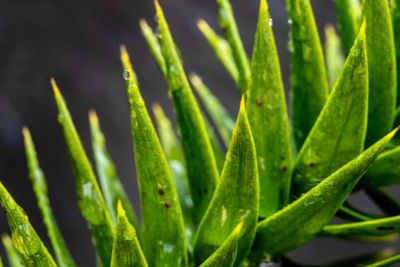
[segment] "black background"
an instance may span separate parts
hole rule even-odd
[[[139,202],[130,129],[129,108],[119,58],[119,44],[127,46],[140,82],[141,91],[148,107],[155,102],[160,102],[170,118],[174,118],[171,102],[167,93],[167,87],[154,62],[141,35],[138,22],[143,17],[154,27],[154,9],[152,0],[123,0],[113,1],[101,0],[59,1],[43,0],[0,0],[0,179],[22,207],[26,210],[32,224],[46,244],[50,247],[27,175],[21,128],[24,124],[30,128],[38,152],[41,165],[46,175],[53,209],[69,247],[77,263],[81,266],[94,266],[94,252],[86,224],[79,212],[75,199],[74,179],[56,117],[56,108],[49,82],[50,77],[55,77],[66,100],[85,147],[91,156],[87,111],[93,107],[98,113],[102,127],[107,138],[109,151],[115,161],[120,176],[139,214]],[[196,21],[201,17],[218,30],[216,0],[160,0],[172,33],[183,55],[185,70],[198,72],[235,118],[239,107],[240,96],[234,84],[196,27]],[[385,246],[379,245],[351,243],[335,240],[317,240],[289,254],[305,263],[325,264],[345,256],[354,256],[373,251]],[[286,91],[289,87],[289,53],[287,49],[288,26],[284,0],[270,0],[269,5]],[[251,55],[259,4],[259,0],[232,0],[239,29],[247,51]],[[322,41],[324,24],[336,22],[333,0],[316,1],[312,2]],[[353,200],[367,209],[377,211],[364,196],[360,195]],[[0,214],[0,232],[9,232],[5,216]]]

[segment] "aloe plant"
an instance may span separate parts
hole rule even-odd
[[[266,0],[261,0],[252,59],[244,49],[229,0],[217,0],[219,22],[225,36],[218,35],[203,19],[198,22],[198,26],[218,58],[236,83],[241,95],[240,108],[236,121],[217,98],[197,74],[186,75],[179,51],[170,32],[166,18],[159,3],[155,1],[158,35],[144,19],[139,22],[149,49],[166,81],[174,105],[178,127],[177,132],[159,104],[152,105],[158,131],[150,118],[147,104],[141,95],[137,77],[125,46],[121,46],[122,70],[130,106],[133,144],[141,204],[141,224],[137,218],[106,147],[105,137],[100,128],[100,121],[94,111],[89,112],[94,159],[98,178],[84,149],[64,99],[55,81],[51,79],[59,120],[76,180],[76,191],[78,206],[91,231],[99,266],[260,266],[279,261],[284,265],[300,265],[284,254],[316,238],[331,237],[367,242],[392,242],[400,231],[400,204],[383,187],[400,184],[400,147],[394,137],[398,129],[393,123],[400,110],[397,104],[399,47],[399,0],[392,0],[390,7],[386,0],[335,0],[340,38],[331,24],[326,27],[325,59],[313,14],[311,2],[307,0],[286,0],[290,29],[289,48],[292,54],[292,81],[291,118],[287,111],[284,89],[271,20]],[[48,250],[34,229],[24,211],[0,182],[0,200],[10,226],[11,238],[6,234],[2,238],[11,267],[28,266],[76,266],[59,229],[51,208],[44,175],[40,167],[33,141],[27,127],[23,129],[29,174],[52,248]],[[400,261],[400,257],[391,247],[383,251],[338,263],[367,266],[384,266]],[[363,189],[382,211],[380,216],[361,211],[346,201],[350,195]],[[346,223],[329,224],[334,216],[342,217]],[[195,97],[189,79],[199,97]]]

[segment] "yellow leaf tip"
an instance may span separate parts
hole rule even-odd
[[[203,31],[205,30],[207,26],[207,22],[205,20],[201,19],[200,18],[197,22],[197,25],[200,30]]]
[[[238,225],[235,227],[234,232],[235,234],[239,234],[243,226],[244,222],[244,220],[240,221]]]
[[[118,216],[125,216],[125,211],[123,207],[121,199],[118,199],[117,208],[117,212]]]
[[[163,114],[163,111],[159,103],[155,102],[157,103],[153,103],[152,106],[153,113],[157,116]]]
[[[90,124],[95,125],[97,125],[99,121],[97,114],[95,111],[96,110],[91,109],[90,111],[89,109],[89,118]]]
[[[192,72],[190,73],[189,74],[189,78],[192,84],[195,86],[201,83],[201,79],[198,75],[193,72]]]
[[[59,89],[56,83],[54,78],[52,76],[50,79],[50,82],[52,86],[54,93],[56,99],[57,99],[61,98],[61,94]]]
[[[11,246],[12,245],[12,241],[9,235],[5,233],[3,233],[1,237],[2,239],[3,244],[7,247]]]
[[[22,129],[22,132],[25,139],[31,140],[31,135],[29,130],[28,127],[24,126]]]

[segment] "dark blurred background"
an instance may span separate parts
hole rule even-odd
[[[139,202],[130,129],[129,108],[119,58],[119,44],[125,44],[129,51],[140,82],[141,91],[148,107],[155,102],[160,102],[170,118],[174,118],[171,101],[168,96],[166,85],[153,60],[141,35],[138,22],[143,17],[154,27],[154,9],[152,0],[125,0],[113,1],[101,0],[59,1],[43,0],[0,0],[0,178],[19,204],[26,210],[31,222],[46,244],[50,246],[27,174],[21,127],[25,125],[31,130],[41,165],[46,175],[52,207],[68,245],[77,263],[81,266],[95,266],[94,250],[91,244],[89,231],[78,209],[75,199],[74,179],[56,117],[56,108],[49,82],[50,77],[55,77],[66,100],[87,151],[91,158],[90,138],[87,113],[91,107],[96,110],[107,139],[108,149],[116,164],[120,176],[139,214]],[[240,97],[235,85],[196,27],[196,22],[200,17],[209,22],[214,29],[218,29],[216,0],[161,0],[172,33],[182,52],[185,70],[198,72],[234,117],[238,111]],[[307,264],[315,263],[326,264],[345,256],[354,256],[377,250],[385,245],[360,244],[334,240],[317,240],[291,253],[293,257]],[[288,26],[284,0],[270,0],[269,5],[286,91],[289,87],[289,53],[287,49]],[[247,53],[251,55],[259,4],[259,0],[231,0],[239,28]],[[324,41],[323,27],[336,21],[333,0],[317,1],[312,2],[322,41]],[[354,198],[353,203],[362,204],[367,210],[376,210],[364,195]],[[0,216],[0,233],[9,231],[3,212]],[[4,257],[3,248],[0,253]]]

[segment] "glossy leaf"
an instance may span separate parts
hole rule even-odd
[[[399,106],[400,102],[400,26],[399,28],[400,22],[400,0],[391,0],[391,12],[393,31],[396,56],[397,76],[397,106]]]
[[[260,9],[253,53],[251,69],[251,80],[246,105],[249,121],[257,150],[257,158],[260,186],[260,205],[259,216],[266,218],[282,208],[288,203],[290,191],[291,153],[288,119],[278,57],[270,21],[267,2],[263,0],[260,3]]]
[[[241,106],[233,134],[220,180],[211,202],[199,226],[195,239],[195,263],[199,264],[209,257],[212,253],[218,249],[237,225],[240,221],[244,221],[243,227],[238,242],[238,252],[235,267],[239,264],[249,250],[254,237],[258,215],[259,193],[258,177],[255,147],[245,109],[244,99],[242,99]]]
[[[39,165],[35,149],[29,130],[24,127],[23,132],[27,162],[29,172],[29,176],[32,182],[33,188],[42,217],[47,230],[47,233],[52,244],[56,257],[59,266],[67,267],[68,266],[75,266],[75,264],[66,245],[52,211],[47,194],[47,187],[44,175]]]
[[[346,56],[350,53],[350,49],[352,48],[353,44],[359,30],[359,27],[361,23],[361,5],[360,0],[335,0],[337,18],[338,20],[338,26],[343,46],[344,51]]]
[[[218,15],[219,23],[225,34],[225,37],[230,46],[232,50],[233,58],[239,73],[239,78],[238,82],[240,89],[241,93],[245,93],[248,88],[250,76],[250,69],[249,62],[240,37],[236,24],[233,13],[232,7],[229,0],[217,0],[218,6]]]
[[[366,173],[364,178],[360,182],[360,187],[364,187],[373,188],[394,185],[400,183],[400,147],[396,147],[396,148],[386,151],[379,156]]]
[[[2,242],[5,248],[9,265],[11,266],[9,267],[22,267],[24,266],[21,258],[14,246],[11,239],[7,234],[3,234],[2,237]]]
[[[119,201],[117,205],[117,219],[115,239],[114,239],[112,255],[111,267],[147,267],[148,265],[141,249],[135,228],[133,227],[128,218],[123,207],[122,202]]]
[[[292,113],[293,129],[294,138],[297,150],[300,150],[303,143],[314,124],[328,97],[329,90],[322,49],[314,19],[310,1],[308,0],[287,0],[290,27],[290,41],[289,46],[292,53],[291,58]]]
[[[391,130],[394,118],[394,114],[395,110],[397,89],[396,84],[396,63],[394,47],[393,30],[390,17],[388,0],[363,0],[362,16],[366,18],[367,25],[366,32],[366,39],[368,60],[369,90],[368,125],[367,130],[366,145],[370,145],[379,139]]]
[[[236,227],[228,237],[214,253],[204,262],[199,267],[213,267],[218,266],[231,267],[234,265],[237,254],[239,234],[243,225],[243,220]]]
[[[267,257],[273,257],[278,256],[285,252],[296,248],[304,244],[309,241],[323,229],[329,222],[338,210],[359,180],[371,164],[386,146],[397,130],[397,128],[351,161],[325,179],[319,184],[303,195],[298,199],[280,211],[268,218],[258,223],[256,239],[252,248],[252,252],[249,257],[254,262],[259,262]]]
[[[200,30],[203,34],[213,49],[217,57],[222,63],[225,67],[236,83],[239,83],[239,72],[234,59],[232,49],[228,42],[222,37],[215,33],[213,29],[208,25],[206,21],[202,20],[199,20],[197,25]]]
[[[194,201],[196,214],[196,221],[200,221],[210,201],[216,186],[218,177],[218,172],[210,141],[207,133],[204,121],[202,119],[200,111],[197,105],[181,63],[180,59],[163,13],[157,1],[156,3],[157,15],[161,36],[160,40],[161,50],[166,63],[166,78],[173,100],[179,126],[181,136],[181,140],[187,166],[187,172],[191,184],[192,196]]]
[[[125,47],[121,46],[121,59],[124,72],[130,73],[126,81],[127,91],[131,108],[131,121],[134,150],[137,174],[141,201],[142,221],[142,236],[143,250],[150,266],[187,266],[187,259],[184,228],[181,208],[172,177],[169,169],[167,160],[162,149],[155,130],[148,113],[145,104],[133,75],[132,67],[127,53]]]
[[[170,120],[165,115],[159,104],[153,105],[153,110],[156,119],[160,141],[167,159],[174,183],[176,188],[183,214],[186,242],[189,251],[191,254],[193,250],[192,246],[195,229],[193,200],[190,191],[190,187],[186,172],[185,162],[182,149],[173,129]]]
[[[66,105],[62,96],[54,80],[50,79],[52,84],[58,109],[58,119],[61,126],[68,152],[76,180],[76,190],[78,205],[81,213],[87,222],[90,229],[91,229],[93,242],[104,266],[109,266],[111,259],[112,244],[114,236],[114,228],[108,211],[90,163],[85,152]]]
[[[400,216],[396,216],[392,217],[388,217],[381,219],[374,220],[363,222],[349,223],[345,224],[331,225],[325,226],[319,234],[321,236],[345,237],[354,236],[381,236],[388,235],[396,233],[400,231]]]
[[[367,124],[368,96],[368,72],[365,41],[365,22],[357,38],[340,75],[328,99],[315,124],[301,149],[296,159],[293,174],[293,178],[296,185],[295,191],[296,195],[306,192],[312,187],[360,153],[363,149]]]
[[[144,19],[140,19],[140,25],[142,32],[143,35],[149,47],[150,52],[153,56],[162,74],[165,75],[166,73],[166,68],[165,61],[161,52],[161,48],[158,40],[157,37],[150,27]]]
[[[207,111],[215,125],[225,144],[227,148],[228,147],[235,123],[228,112],[225,108],[220,102],[217,97],[213,95],[209,88],[204,84],[200,77],[195,74],[191,74],[190,77],[191,82],[196,90],[199,96]]]
[[[325,46],[325,50],[327,69],[329,88],[333,88],[336,81],[339,76],[345,61],[342,50],[341,43],[339,38],[336,34],[334,27],[331,25],[327,25],[325,28],[325,35],[326,39]]]
[[[11,232],[13,243],[23,261],[25,266],[32,267],[40,266],[53,267],[57,266],[53,259],[30,223],[23,209],[17,204],[9,193],[5,188],[1,182],[0,184],[0,201],[3,208],[6,213],[6,215]]]
[[[101,187],[107,207],[114,224],[116,223],[117,207],[118,200],[120,200],[130,222],[136,229],[139,229],[134,210],[119,179],[113,162],[106,148],[106,141],[100,127],[99,120],[95,112],[92,109],[89,113],[90,126],[92,141],[92,146],[94,157]]]
[[[400,262],[400,254],[399,254],[397,255],[396,255],[386,259],[380,261],[369,265],[365,265],[365,267],[377,267],[386,266],[390,266],[395,263]]]

